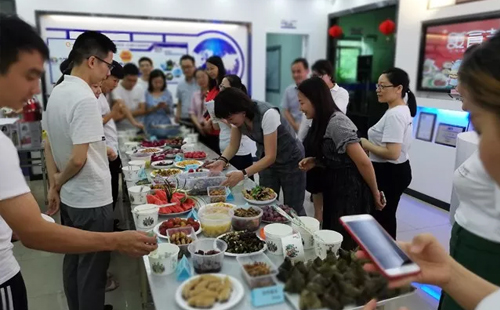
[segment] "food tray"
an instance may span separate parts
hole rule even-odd
[[[412,292],[411,292],[404,294],[388,299],[382,300],[377,302],[377,307],[385,305],[408,297],[411,296],[416,293],[416,289],[412,287]],[[300,310],[299,304],[300,296],[299,294],[292,294],[285,292],[285,296],[288,301],[292,307],[292,308],[296,310]],[[348,310],[363,310],[364,306],[363,304],[363,306],[350,307],[346,307],[343,309]],[[326,308],[322,308],[320,309],[316,309],[319,310],[329,310]]]
[[[171,180],[176,181],[178,188],[182,189],[187,190],[189,195],[201,195],[203,196],[207,194],[207,188],[213,186],[219,186],[226,180],[226,176],[222,173],[204,172],[196,172],[190,173],[180,174],[173,178],[168,178]]]

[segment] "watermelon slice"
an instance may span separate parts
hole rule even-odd
[[[156,190],[155,193],[156,196],[163,201],[167,202],[167,196],[165,191],[163,190]]]

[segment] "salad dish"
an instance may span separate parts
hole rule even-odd
[[[162,169],[156,170],[151,172],[151,177],[155,178],[155,177],[159,176],[165,178],[171,177],[179,174],[182,173],[182,170],[174,168],[171,168],[167,169]]]
[[[267,246],[265,242],[258,237],[254,232],[240,231],[234,231],[222,235],[217,238],[226,242],[228,246],[225,255],[228,256],[232,256],[236,257],[242,255],[257,253],[262,253],[267,250]]]
[[[249,190],[243,190],[242,192],[243,194],[243,198],[248,202],[252,204],[263,205],[269,204],[273,202],[277,199],[277,194],[270,188],[258,186],[255,187]]]

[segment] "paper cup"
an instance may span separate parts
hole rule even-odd
[[[139,173],[141,168],[137,166],[126,166],[122,168],[122,169],[126,181],[134,181],[139,179]]]
[[[328,251],[333,251],[331,252],[337,253],[341,246],[343,240],[343,236],[339,233],[331,230],[320,230],[314,233],[315,251],[316,255],[322,259],[326,258]]]
[[[196,145],[192,143],[187,143],[189,144],[184,144],[181,148],[182,151],[185,152],[191,152],[195,151],[196,147]]]
[[[146,196],[150,193],[151,188],[147,186],[134,186],[129,188],[128,187],[128,191],[131,204],[138,205],[143,204],[147,204],[147,200]]]
[[[189,134],[188,137],[189,138],[191,142],[189,142],[195,144],[198,143],[199,139],[199,134],[195,133],[193,134]]]
[[[141,168],[145,168],[146,164],[146,160],[131,160],[133,161],[129,161],[128,164],[130,166],[136,166]]]
[[[128,141],[130,142],[125,142],[124,145],[126,151],[135,151],[139,146],[139,142],[134,142]]]
[[[275,255],[283,255],[283,250],[281,238],[284,237],[289,236],[293,234],[293,229],[289,226],[284,224],[280,224],[269,224],[264,227],[264,233],[266,238],[266,242],[269,252]]]
[[[146,204],[140,205],[135,207],[132,212],[134,216],[135,222],[137,227],[142,230],[151,230],[157,224],[158,220],[158,210],[159,206],[152,204]]]
[[[178,262],[178,254],[180,249],[177,245],[168,243],[162,243],[158,245],[158,249],[148,255],[148,257],[152,274],[162,276],[172,274],[176,270]]]
[[[302,243],[305,250],[314,248],[314,237],[305,230],[299,226],[296,225],[292,223],[292,227],[295,231],[299,232],[302,238]],[[316,219],[312,217],[302,216],[300,218],[301,220],[310,231],[315,232],[319,230],[320,228],[320,222]]]

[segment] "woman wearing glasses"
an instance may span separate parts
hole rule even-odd
[[[364,149],[369,152],[376,173],[379,190],[383,191],[387,202],[384,210],[373,210],[373,215],[389,234],[395,239],[397,230],[396,213],[400,198],[404,191],[409,185],[412,178],[408,152],[412,141],[412,122],[415,115],[417,106],[414,94],[410,91],[408,74],[404,70],[397,68],[393,68],[384,72],[379,78],[377,86],[377,94],[379,102],[388,104],[388,109],[381,119],[368,131],[368,140],[362,137],[361,142]],[[408,97],[405,103],[404,97]]]

